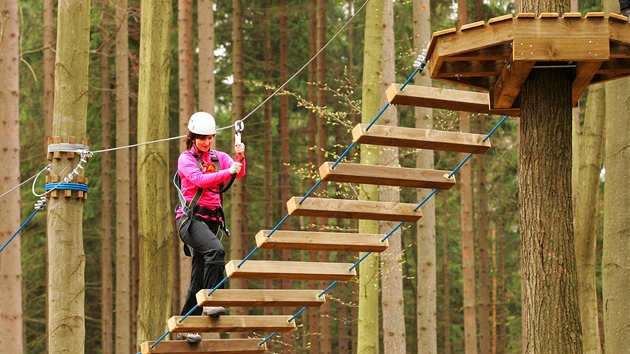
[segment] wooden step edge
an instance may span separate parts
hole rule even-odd
[[[330,182],[351,183],[370,184],[417,188],[447,190],[451,189],[456,183],[455,176],[448,177],[450,171],[414,168],[373,165],[350,163],[338,163],[333,170],[334,162],[325,162],[320,166],[319,171],[322,180]]]
[[[414,210],[416,205],[408,203],[387,202],[373,201],[320,198],[307,198],[300,203],[303,198],[299,197],[294,197],[287,201],[287,206],[289,214],[293,216],[307,216],[337,218],[360,219],[385,221],[416,222],[422,217],[422,213],[420,209]]]
[[[280,249],[303,250],[337,251],[356,252],[383,252],[389,247],[387,239],[382,243],[381,240],[385,235],[377,234],[367,234],[332,232],[298,231],[277,230],[269,237],[270,230],[261,230],[255,236],[257,247],[263,249]]]
[[[323,290],[297,289],[217,289],[211,295],[207,295],[212,291],[208,289],[202,289],[196,294],[197,304],[200,306],[218,306],[241,307],[318,307],[323,305],[326,301],[325,296],[319,296]]]
[[[191,332],[218,333],[235,332],[275,332],[286,333],[294,330],[296,327],[295,321],[288,322],[292,316],[284,315],[262,315],[258,316],[221,316],[217,317],[203,316],[189,316],[181,322],[183,316],[173,316],[167,321],[170,333]]]
[[[352,129],[353,141],[358,144],[366,144],[412,148],[448,151],[464,153],[470,153],[483,154],[491,148],[490,140],[483,141],[485,135],[479,134],[412,128],[377,125],[372,125],[368,131],[364,130],[369,126],[365,124],[359,124]]]
[[[490,114],[516,116],[520,116],[520,108],[493,108],[491,104],[490,96],[488,92],[478,92],[441,88],[413,85],[408,85],[401,91],[402,84],[391,84],[386,91],[387,100],[392,104],[419,107],[425,107],[437,109],[442,109],[454,111],[460,111],[484,114]]]
[[[349,270],[354,265],[350,263],[312,262],[267,261],[249,260],[243,263],[239,268],[240,260],[232,260],[226,264],[225,269],[228,278],[265,279],[288,280],[329,280],[348,281],[353,279],[356,275],[356,269]]]
[[[166,340],[159,342],[154,348],[150,347],[156,342],[143,342],[141,345],[141,352],[144,354],[173,354],[196,353],[236,354],[247,354],[264,353],[268,350],[266,343],[260,344],[263,340],[255,338],[248,338],[246,339],[218,339],[202,340],[200,343],[193,345],[184,340]]]

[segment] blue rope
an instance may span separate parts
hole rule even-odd
[[[56,182],[54,183],[49,183],[45,184],[44,189],[45,187],[45,191],[58,190],[74,190],[79,191],[88,192],[88,187],[86,184],[69,182]]]
[[[0,247],[0,254],[8,245],[26,225],[34,216],[39,210],[40,209],[36,209],[26,220],[20,227],[2,247],[1,249]]]

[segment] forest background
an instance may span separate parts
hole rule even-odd
[[[242,9],[243,70],[241,114],[254,113],[245,120],[244,141],[247,145],[248,175],[239,188],[241,206],[237,213],[232,206],[233,194],[226,196],[225,207],[230,228],[244,234],[241,244],[234,245],[232,239],[223,240],[229,253],[234,248],[248,251],[256,246],[253,237],[260,229],[270,229],[285,214],[286,186],[290,196],[301,195],[311,187],[322,158],[335,158],[351,141],[349,130],[360,121],[361,75],[366,68],[362,66],[364,14],[359,14],[326,49],[323,63],[298,75],[260,111],[258,105],[305,63],[322,42],[314,31],[329,39],[354,13],[359,5],[351,1],[263,1],[248,2]],[[482,158],[472,158],[474,202],[472,206],[462,205],[459,188],[436,194],[437,314],[439,352],[464,352],[464,307],[462,233],[461,209],[473,208],[475,239],[490,237],[486,252],[475,256],[480,278],[486,276],[487,288],[476,288],[491,295],[491,301],[480,306],[490,307],[490,318],[477,320],[491,323],[492,335],[479,338],[498,353],[520,353],[521,341],[518,194],[516,186],[518,121],[510,118],[492,137],[493,148]],[[112,345],[114,296],[116,269],[116,228],[130,227],[130,314],[137,306],[137,238],[136,187],[134,151],[132,147],[127,167],[131,183],[129,225],[120,225],[116,212],[118,162],[114,153],[95,154],[84,167],[91,188],[84,209],[83,231],[86,260],[86,353],[106,353]],[[20,176],[23,181],[37,174],[46,164],[48,105],[53,96],[45,88],[46,54],[55,46],[45,37],[44,2],[23,0],[20,4]],[[112,107],[116,73],[114,37],[121,28],[116,25],[116,3],[108,1],[94,1],[91,8],[90,72],[87,134],[93,151],[119,146],[119,130]],[[46,349],[46,219],[40,214],[21,233],[22,292],[25,353],[45,353]],[[331,293],[330,309],[310,311],[291,341],[273,343],[283,352],[319,352],[319,343],[330,342],[334,352],[351,352],[356,349],[357,283],[349,282]],[[214,105],[218,125],[225,128],[233,123],[234,99],[233,14],[235,2],[214,0]],[[201,72],[200,62],[178,46],[183,38],[178,36],[191,22],[173,17],[169,118],[170,136],[182,135],[181,126],[192,112],[182,88],[182,79],[195,76],[181,70],[181,63],[189,60]],[[411,224],[403,228],[401,259],[407,347],[409,353],[418,353],[416,345],[418,268],[417,225]],[[393,2],[394,17],[396,82],[401,82],[413,71],[412,64],[421,49],[414,47],[412,1]],[[137,88],[141,14],[139,1],[128,1],[128,19],[130,104],[128,144],[136,143]],[[431,32],[458,26],[458,8],[452,1],[432,1],[430,7]],[[172,306],[176,314],[187,287],[186,258],[181,259],[181,244],[173,232],[174,281]],[[466,23],[514,12],[514,2],[483,2],[468,2]],[[458,131],[461,113],[434,109],[434,129]],[[435,169],[451,170],[462,158],[455,153],[436,152]],[[500,117],[469,115],[474,132],[487,133]],[[22,221],[30,215],[35,198],[28,187],[21,188]],[[317,195],[351,197],[357,192],[347,186],[332,186]],[[414,109],[398,106],[400,126],[414,126]],[[218,133],[217,149],[231,151],[231,129]],[[415,166],[417,151],[402,149],[399,156],[401,166]],[[330,220],[318,226],[351,230],[358,225],[344,220]],[[587,98],[585,94],[575,112],[577,138],[583,121]],[[171,173],[181,149],[181,139],[170,142]],[[320,259],[355,261],[355,255],[319,254]],[[600,2],[579,3],[581,13],[600,10]],[[416,202],[417,191],[401,189],[401,201]],[[294,218],[292,229],[309,229],[311,221]],[[278,111],[288,110],[288,125],[284,127]],[[283,140],[289,144],[288,161],[281,150]],[[602,216],[597,212],[598,237],[602,235]],[[306,260],[313,255],[293,253],[290,257]],[[191,38],[199,48],[202,35],[196,32]],[[129,333],[135,333],[134,315],[130,316]],[[260,288],[263,282],[251,281],[246,286]],[[192,6],[190,15],[197,21],[200,16]],[[286,255],[270,253],[264,256],[279,259]],[[176,15],[181,5],[173,2],[173,10]],[[202,81],[192,80],[197,92]],[[599,195],[603,197],[603,183],[599,183]],[[602,211],[601,197],[595,205]],[[444,83],[434,82],[435,86],[446,87]],[[130,348],[136,344],[132,334]]]

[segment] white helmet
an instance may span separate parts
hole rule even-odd
[[[214,117],[210,114],[205,112],[195,112],[190,118],[188,125],[188,130],[192,133],[200,135],[216,135],[216,125]]]

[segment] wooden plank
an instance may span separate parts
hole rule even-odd
[[[579,12],[568,12],[563,14],[562,17],[566,19],[571,18],[581,18],[582,16],[583,15]]]
[[[594,61],[590,61],[578,62],[576,68],[576,74],[574,80],[572,84],[572,103],[574,107],[577,106],[579,100],[586,88],[591,82],[593,78],[601,66],[603,61]]]
[[[585,16],[585,18],[603,18],[605,17],[605,13],[603,12],[588,12]]]
[[[508,14],[492,18],[488,20],[488,24],[490,25],[491,24],[509,20],[513,20],[513,15],[511,14]]]
[[[533,67],[535,62],[515,62],[510,60],[505,66],[493,89],[493,106],[495,109],[502,108],[511,108],[520,92],[522,86]]]
[[[542,18],[559,18],[559,13],[554,12],[552,13],[541,13],[539,17]]]
[[[559,38],[555,39],[545,38],[520,38],[514,42],[514,61],[577,61],[600,60],[608,60],[610,57],[608,38]]]
[[[348,281],[353,279],[356,275],[356,269],[349,270],[354,265],[350,263],[312,262],[274,261],[248,260],[238,267],[241,262],[240,260],[232,260],[226,264],[225,270],[228,277],[231,278],[288,280],[329,280]]]
[[[173,333],[190,332],[218,333],[233,332],[277,332],[286,333],[294,330],[296,327],[295,321],[287,322],[292,316],[282,315],[259,315],[257,316],[221,316],[217,317],[203,316],[189,316],[181,322],[184,316],[173,316],[168,321],[168,325],[169,331]]]
[[[505,110],[495,109],[491,109],[489,94],[486,92],[479,92],[420,86],[411,85],[407,85],[403,91],[400,91],[401,84],[392,84],[386,91],[387,97],[390,103],[420,107],[426,107],[487,114],[512,115],[519,113],[511,109]]]
[[[421,218],[422,214],[420,209],[414,211],[416,205],[406,203],[352,200],[321,198],[314,198],[310,197],[306,199],[300,204],[301,197],[294,197],[287,201],[288,213],[293,216],[307,216],[356,219],[388,221],[415,222]]]
[[[340,163],[332,170],[333,162],[326,162],[321,165],[319,170],[322,180],[332,182],[339,182],[384,185],[406,187],[448,190],[455,185],[455,181],[454,177],[448,178],[450,171],[426,169],[397,167],[350,163]]]
[[[536,14],[534,13],[517,13],[516,16],[516,18],[535,18],[536,16]]]
[[[267,350],[266,342],[261,345],[258,344],[263,340],[255,338],[249,338],[245,339],[219,339],[203,340],[199,343],[192,345],[184,340],[161,341],[153,348],[150,347],[156,342],[145,342],[141,344],[141,352],[144,354],[183,354],[188,353],[209,354],[213,353],[220,354],[238,354],[242,353],[246,354],[265,353]]]
[[[211,290],[207,289],[202,289],[196,295],[197,302],[199,306],[219,306],[242,307],[319,307],[325,303],[325,296],[318,296],[323,290],[281,289],[218,289],[208,296]]]
[[[485,22],[483,21],[477,21],[477,22],[466,24],[465,24],[460,27],[460,31],[464,31],[473,28],[480,27],[485,25]]]
[[[262,230],[257,233],[255,237],[258,247],[262,249],[281,249],[310,250],[360,252],[382,252],[388,248],[388,240],[381,242],[381,239],[386,235],[378,234],[366,234],[334,232],[296,231],[291,231],[277,230],[269,237],[270,230]]]
[[[564,20],[544,18],[522,18],[518,17],[513,21],[514,41],[514,46],[515,52],[520,39],[539,39],[546,38],[554,41],[564,39],[603,39],[608,38],[608,25],[606,19],[602,18],[595,18],[575,20],[575,19]]]
[[[613,20],[617,20],[619,21],[628,23],[628,17],[623,15],[614,13],[610,13],[609,16],[610,19]]]
[[[363,124],[359,124],[353,128],[352,133],[354,142],[360,144],[367,144],[436,150],[469,153],[475,153],[482,154],[488,151],[491,147],[489,139],[484,142],[485,135],[468,133],[454,132],[435,130],[398,127],[379,125],[374,125],[366,132],[367,125]]]

